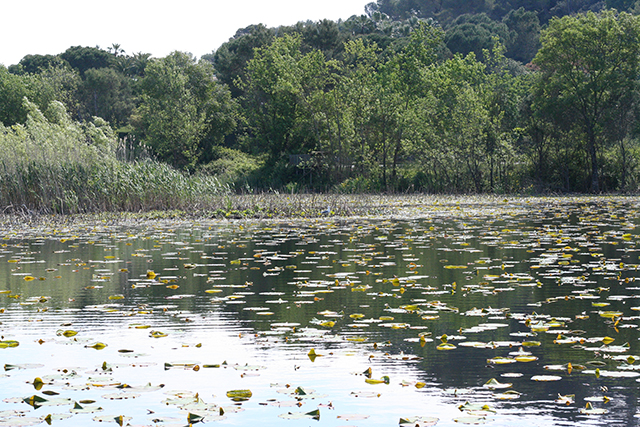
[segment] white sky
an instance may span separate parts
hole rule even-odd
[[[216,49],[235,34],[236,30],[252,24],[262,23],[269,27],[294,24],[299,21],[327,19],[335,20],[346,19],[355,14],[363,14],[365,5],[373,0],[180,0],[176,1],[148,0],[0,0],[2,21],[0,27],[0,64],[7,66],[17,63],[27,54],[58,54],[73,46],[99,46],[105,49],[116,42],[129,54],[140,52],[150,53],[155,57],[162,57],[175,50],[188,51],[199,57]]]

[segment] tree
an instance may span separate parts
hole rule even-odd
[[[244,99],[249,126],[260,150],[268,154],[273,163],[286,154],[307,152],[315,146],[317,138],[310,115],[311,111],[309,101],[313,92],[324,89],[327,81],[328,71],[326,62],[322,53],[318,49],[302,55],[300,35],[285,35],[274,40],[270,46],[256,49],[254,58],[247,64],[247,79],[243,86],[246,94]]]
[[[236,107],[227,87],[216,80],[212,65],[205,61],[196,62],[191,54],[176,51],[164,58],[152,61],[146,68],[144,78],[141,83],[142,96],[136,123],[145,143],[152,147],[158,158],[182,169],[192,170],[198,165],[208,162],[212,157],[212,148],[222,143],[225,136],[232,132],[236,125]]]
[[[86,70],[93,68],[105,68],[113,65],[115,56],[112,54],[97,47],[89,47],[75,46],[69,48],[59,56],[66,61],[83,76]]]
[[[606,11],[599,14],[590,12],[584,15],[568,16],[550,21],[548,28],[542,32],[542,46],[534,60],[543,73],[540,82],[539,95],[565,107],[566,114],[576,118],[576,123],[583,135],[584,147],[590,162],[590,191],[600,192],[600,174],[599,151],[608,142],[606,133],[607,121],[624,103],[625,97],[636,91],[640,59],[640,18],[626,13],[618,14],[614,11]]]
[[[445,41],[448,48],[454,53],[459,53],[465,56],[470,52],[474,52],[477,58],[483,58],[483,54],[484,50],[492,51],[497,40],[504,45],[508,45],[511,41],[513,35],[506,24],[494,21],[485,14],[482,13],[474,15],[469,14],[461,15],[453,21],[446,31]]]
[[[275,31],[261,24],[257,25],[252,25],[243,29],[238,30],[234,36],[227,42],[221,45],[214,54],[203,56],[203,59],[209,60],[215,67],[216,74],[220,81],[228,85],[234,97],[240,96],[243,93],[236,83],[243,80],[245,76],[247,62],[253,58],[254,54],[254,49],[263,47],[271,44],[275,36]]]
[[[134,106],[130,79],[113,69],[109,68],[100,68],[98,69],[89,69],[85,71],[85,78],[82,84],[79,92],[79,96],[81,104],[80,116],[85,119],[95,115],[108,121],[114,126],[118,126],[126,124],[132,111]]]
[[[16,75],[8,72],[5,67],[0,65],[0,122],[7,126],[26,122],[28,112],[24,102],[25,97],[44,111],[53,100],[60,100],[73,105],[72,99],[78,79],[76,74],[67,68],[58,68],[50,67],[39,74]]]
[[[541,31],[539,20],[535,12],[527,11],[522,7],[516,10],[511,10],[502,20],[514,34],[510,44],[507,46],[508,50],[506,56],[522,62],[527,63],[533,59],[539,48],[540,31]]]
[[[41,72],[50,67],[61,67],[68,64],[58,55],[27,55],[22,58],[18,64],[9,66],[9,71],[14,74],[33,74]]]

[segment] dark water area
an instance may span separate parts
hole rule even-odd
[[[18,227],[4,230],[0,258],[0,412],[0,425],[88,425],[104,422],[136,426],[182,426],[191,421],[222,425],[361,426],[407,425],[592,425],[625,426],[637,424],[640,353],[637,329],[640,322],[638,206],[631,200],[596,199],[578,202],[560,199],[552,202],[508,204],[483,208],[458,205],[421,208],[416,214],[386,219],[333,219],[257,222],[215,222],[91,223],[62,227]]]

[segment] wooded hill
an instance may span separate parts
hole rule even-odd
[[[217,50],[198,59],[183,51],[159,59],[144,53],[129,54],[116,44],[108,48],[74,46],[59,55],[27,55],[17,64],[0,68],[0,141],[17,141],[36,111],[52,127],[61,121],[60,104],[77,126],[100,119],[116,131],[117,161],[135,163],[151,157],[189,175],[213,176],[237,191],[259,190],[368,192],[387,191],[466,192],[515,192],[636,191],[640,183],[638,127],[638,66],[640,62],[640,22],[634,1],[526,0],[465,1],[380,0],[365,7],[365,13],[342,21],[300,22],[292,26],[269,28],[259,24],[241,29]],[[37,154],[43,141],[28,145]]]

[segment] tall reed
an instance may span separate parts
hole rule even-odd
[[[217,195],[230,193],[229,187],[221,184],[214,176],[189,176],[166,165],[150,160],[127,162],[117,160],[118,145],[116,136],[104,120],[96,118],[92,122],[80,123],[72,121],[61,103],[54,101],[44,113],[25,98],[24,103],[29,112],[27,123],[6,128],[0,124],[0,208],[6,213],[14,212],[59,213],[79,213],[109,211],[136,211],[174,209],[193,209],[210,203]]]

